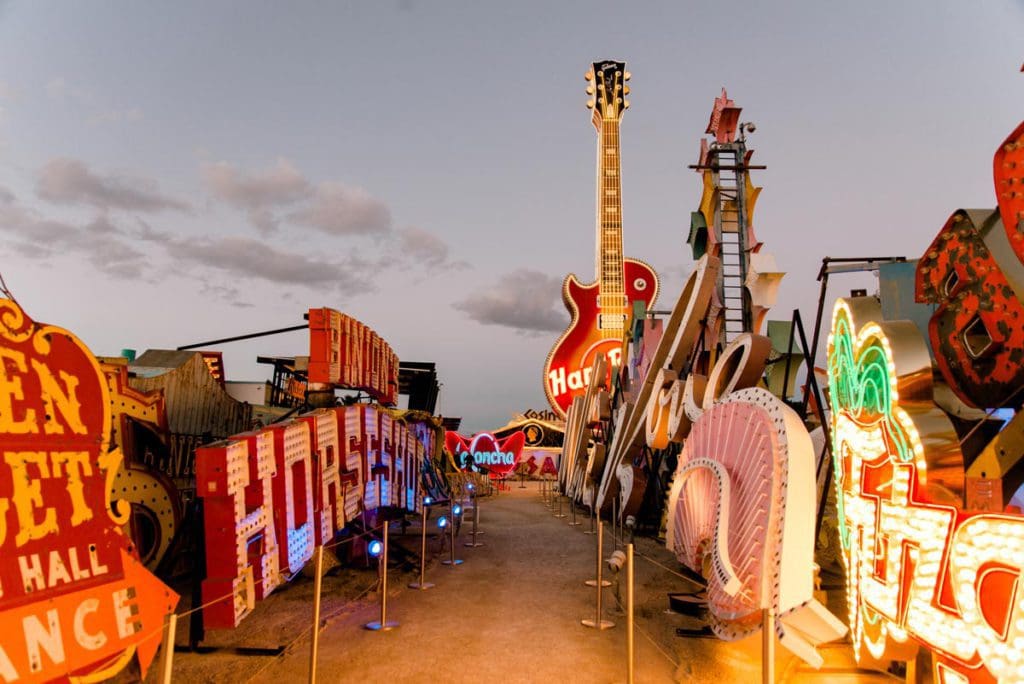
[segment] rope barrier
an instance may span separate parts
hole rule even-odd
[[[290,641],[283,647],[280,654],[269,659],[253,673],[252,678],[254,678],[268,668],[272,664],[285,656],[295,644],[312,632],[312,626],[306,626]],[[361,600],[378,585],[379,581],[375,581],[354,598],[348,600],[335,609],[331,614],[321,618],[321,623],[325,626],[334,618],[340,615],[350,606]]]
[[[681,665],[672,656],[668,654],[664,648],[634,620],[634,626],[676,669]],[[612,594],[620,610],[625,612],[626,610],[621,601],[619,596]]]
[[[192,615],[194,613],[227,600],[234,598],[236,593],[232,592],[180,613],[175,613],[179,619]],[[324,550],[336,548],[344,544],[357,539],[368,536],[372,533],[381,531],[385,525],[381,525],[371,528],[360,533],[330,544],[324,545]],[[265,577],[253,582],[253,588],[260,586],[270,578]],[[280,577],[281,573],[279,572],[276,577]]]
[[[694,582],[693,578],[680,573],[639,551],[634,543],[634,556],[641,558],[675,576],[686,581],[692,585]],[[617,547],[626,545],[625,538],[616,536],[613,532],[613,539]]]

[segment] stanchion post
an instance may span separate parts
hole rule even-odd
[[[558,512],[553,516],[560,519],[568,517],[563,512],[562,506],[563,504],[563,500],[565,497],[562,491],[559,489],[557,496],[558,504]]]
[[[774,668],[775,660],[774,656],[775,644],[775,637],[774,614],[772,608],[766,608],[762,610],[762,684],[773,684],[774,680]]]
[[[631,542],[627,547],[627,598],[626,602],[627,616],[627,684],[634,684],[635,654],[634,631],[634,547]]]
[[[463,560],[455,558],[455,542],[456,544],[455,528],[456,524],[455,520],[453,499],[449,497],[449,521],[448,525],[450,529],[450,557],[441,561],[443,564],[453,568],[463,563]]]
[[[316,680],[317,670],[320,629],[319,625],[320,621],[321,597],[323,562],[323,545],[318,545],[315,550],[315,561],[314,565],[315,573],[314,582],[312,635],[310,657],[309,684],[315,684]]]
[[[409,588],[421,590],[426,590],[435,586],[433,583],[425,582],[426,539],[427,519],[427,511],[430,498],[426,496],[421,496],[421,543],[420,566],[419,581],[408,584]]]
[[[617,529],[618,509],[618,497],[614,497],[612,503],[612,520],[613,548],[618,549]]]
[[[590,504],[590,525],[589,530],[584,531],[584,534],[592,535],[596,533],[595,528],[595,505],[593,499],[597,496],[594,494],[592,494],[592,500]]]
[[[170,684],[172,671],[176,629],[178,615],[171,613],[168,617],[165,638],[164,638],[160,680],[161,684]]]
[[[595,619],[582,619],[580,624],[600,630],[608,629],[615,626],[612,621],[602,619],[602,599],[603,587],[611,584],[602,580],[602,569],[603,521],[598,521],[597,532],[597,538],[598,542],[597,546],[596,581],[596,608]]]
[[[567,524],[570,526],[577,526],[583,524],[577,520],[576,511],[576,504],[575,499],[569,499],[570,507],[571,521]]]
[[[471,500],[473,504],[473,514],[471,534],[471,541],[464,542],[464,546],[472,548],[483,546],[484,542],[477,542],[479,515],[479,497],[474,489],[471,495]]]
[[[388,521],[385,521],[383,527],[383,545],[382,554],[379,560],[380,583],[381,589],[381,596],[380,617],[379,621],[367,623],[365,627],[370,630],[375,631],[388,631],[399,626],[397,622],[391,622],[387,621],[387,574],[388,552],[388,530],[389,526]]]

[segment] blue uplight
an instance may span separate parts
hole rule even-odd
[[[370,556],[374,558],[379,558],[383,552],[383,543],[378,540],[372,540],[368,545],[367,550]]]
[[[468,483],[467,488],[469,491],[473,491],[475,489],[475,485],[472,483]]]
[[[423,504],[426,505],[430,505],[434,502],[430,496],[426,496],[423,500]]]
[[[440,516],[438,519],[437,524],[439,528],[444,529],[448,524],[448,520],[446,516]]]
[[[452,508],[453,515],[457,516],[461,515],[462,511],[462,506],[459,504],[454,504],[453,509]]]

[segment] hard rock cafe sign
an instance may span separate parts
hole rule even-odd
[[[144,674],[160,644],[165,617],[173,610],[179,598],[140,564],[136,550],[122,530],[130,512],[124,501],[111,502],[110,491],[123,457],[118,449],[110,450],[111,409],[107,383],[96,359],[72,333],[60,328],[33,322],[12,299],[0,299],[0,678],[5,682],[29,682],[65,679],[82,682],[102,681],[120,671],[135,656]]]

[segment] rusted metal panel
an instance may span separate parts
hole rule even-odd
[[[252,406],[237,401],[231,397],[211,374],[202,353],[158,350],[150,350],[143,354],[131,368],[136,374],[130,380],[131,387],[143,391],[163,390],[167,408],[168,429],[174,435],[200,435],[209,434],[214,438],[222,438],[249,429],[252,418]]]

